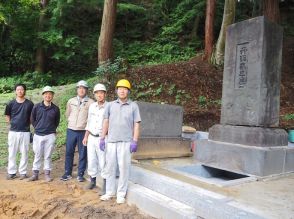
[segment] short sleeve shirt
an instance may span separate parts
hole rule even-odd
[[[137,103],[130,100],[129,99],[126,103],[122,103],[119,99],[114,101],[113,101],[108,104],[105,109],[104,118],[109,120],[108,138],[108,142],[129,142],[133,140],[134,123],[141,122],[141,118],[138,105]]]
[[[87,124],[85,129],[94,135],[101,135],[102,131],[102,127],[103,123],[104,115],[105,108],[107,104],[106,102],[101,106],[99,106],[97,102],[95,102],[90,105],[88,113],[88,117]]]
[[[15,100],[10,101],[7,105],[5,109],[5,115],[10,116],[10,129],[11,131],[22,132],[29,132],[30,130],[30,116],[34,105],[31,101],[26,99],[23,103],[19,103]]]

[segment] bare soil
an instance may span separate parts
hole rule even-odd
[[[134,206],[129,206],[125,204],[118,205],[115,199],[107,202],[100,201],[98,194],[99,189],[89,190],[84,189],[88,182],[78,183],[74,176],[74,178],[66,182],[59,180],[59,177],[63,174],[64,160],[60,159],[54,163],[52,172],[54,179],[52,182],[48,183],[44,181],[44,175],[40,174],[40,180],[33,182],[29,182],[26,180],[19,180],[19,178],[12,180],[6,180],[6,170],[2,170],[0,173],[0,219],[37,218],[43,219],[50,218],[56,219],[61,218],[65,219],[82,218],[82,219],[89,218],[110,219],[108,218],[127,219],[131,219],[135,218],[142,219],[148,219],[152,217],[144,215]],[[77,157],[77,152],[74,156]],[[76,169],[76,164],[74,168]]]

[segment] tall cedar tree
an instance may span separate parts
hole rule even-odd
[[[38,40],[37,44],[36,57],[35,71],[40,73],[44,73],[45,71],[45,60],[46,58],[44,48],[43,48],[41,40]],[[43,31],[45,22],[46,20],[46,16],[45,12],[46,8],[49,3],[49,0],[40,0],[40,5],[41,9],[39,19],[38,31],[40,32]]]
[[[266,17],[273,22],[279,23],[280,21],[279,1],[280,0],[263,0],[263,12],[265,17]]]
[[[113,56],[113,39],[115,27],[117,10],[117,0],[105,0],[104,3],[104,7],[102,21],[100,34],[98,42],[98,64],[101,65],[112,58]]]
[[[229,25],[233,24],[235,19],[236,5],[236,0],[225,0],[224,10],[222,24],[221,29],[219,35],[219,37],[217,41],[216,48],[211,58],[212,59],[211,62],[218,65],[222,65],[224,61],[225,42],[226,36],[226,30]]]
[[[216,0],[207,0],[206,5],[206,11],[205,30],[205,48],[204,55],[203,59],[207,61],[208,60],[210,60],[213,50],[213,46],[214,36],[213,32],[214,20],[216,5]]]

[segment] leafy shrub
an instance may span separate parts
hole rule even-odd
[[[124,59],[120,57],[118,57],[113,61],[108,60],[97,68],[93,73],[101,78],[106,78],[107,81],[105,82],[109,84],[109,85],[113,85],[113,84],[117,79],[119,73],[122,73],[126,71],[128,67],[126,64]]]

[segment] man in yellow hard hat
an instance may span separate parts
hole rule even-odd
[[[106,164],[103,173],[106,179],[106,194],[100,197],[101,200],[105,201],[109,200],[116,195],[118,204],[121,204],[125,202],[125,198],[127,191],[129,174],[131,162],[131,153],[136,152],[139,135],[139,131],[141,119],[138,105],[129,99],[130,89],[131,91],[131,85],[129,81],[124,79],[118,81],[116,88],[118,99],[109,103],[105,109],[102,133],[100,140],[100,148],[102,151],[106,150]],[[119,177],[117,190],[116,187],[116,174],[117,164],[118,166],[120,175]],[[108,132],[107,146],[105,144],[105,137]]]

